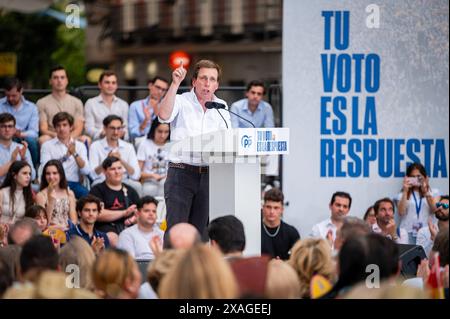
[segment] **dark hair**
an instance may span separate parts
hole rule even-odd
[[[249,82],[246,87],[246,91],[248,92],[253,86],[262,87],[263,89],[263,95],[264,95],[266,91],[265,86],[263,82],[259,80],[254,80],[250,82]]]
[[[45,217],[47,218],[46,212],[45,208],[40,205],[34,204],[27,208],[25,212],[25,217],[33,218],[34,219],[39,216],[40,212],[44,213]]]
[[[352,200],[352,199],[349,193],[340,191],[336,191],[332,196],[330,203],[330,205],[333,205],[336,199],[336,197],[340,197],[347,198],[349,201],[349,209],[351,208]]]
[[[117,120],[119,120],[123,125],[123,120],[120,116],[113,114],[112,115],[108,115],[108,116],[104,118],[103,123],[104,127],[107,127],[112,121]]]
[[[381,203],[387,202],[391,204],[394,210],[395,208],[395,206],[393,200],[387,197],[377,200],[373,206],[374,208],[375,215],[378,215],[378,213]]]
[[[105,170],[113,165],[113,163],[120,161],[120,159],[116,157],[112,156],[108,156],[102,163],[102,168]]]
[[[440,197],[440,201],[443,200],[450,200],[449,197],[449,195],[441,195]]]
[[[366,271],[367,266],[372,264],[379,266],[379,275],[380,280],[388,278],[398,272],[399,251],[397,245],[391,240],[379,234],[371,233],[365,236],[354,236],[345,241],[339,252],[339,278],[332,290],[331,294],[338,294],[342,289],[351,287],[360,282],[364,281],[367,277],[368,273]]]
[[[155,132],[157,128],[161,125],[165,125],[163,124],[169,125],[169,133],[168,137],[166,141],[169,141],[170,139],[170,125],[167,123],[163,123],[158,120],[158,118],[156,118],[152,121],[150,129],[147,135],[147,138],[153,141],[154,141],[155,136]]]
[[[62,189],[66,189],[67,191],[68,185],[67,180],[66,178],[64,169],[60,161],[55,159],[52,159],[47,162],[44,166],[44,167],[42,171],[41,179],[40,190],[42,190],[48,187],[48,182],[45,177],[47,168],[50,166],[55,166],[60,176],[60,178],[59,187]]]
[[[29,239],[25,244],[22,249],[20,257],[20,265],[21,273],[24,274],[28,272],[29,270],[34,269],[38,271],[51,270],[57,270],[58,266],[58,254],[54,246],[50,237],[42,235],[38,235]]]
[[[66,112],[57,112],[59,113],[55,114],[52,120],[53,127],[56,127],[59,123],[64,121],[67,120],[70,126],[73,126],[74,122],[74,120],[73,116]]]
[[[145,204],[149,204],[152,203],[158,206],[158,201],[152,196],[144,196],[139,200],[137,204],[137,208],[138,210],[142,209]]]
[[[374,206],[369,206],[366,211],[364,215],[363,220],[366,221],[371,210],[374,209]]]
[[[5,123],[10,122],[12,121],[16,126],[16,120],[14,116],[11,114],[6,112],[4,113],[0,113],[0,123]]]
[[[246,242],[244,227],[242,223],[239,219],[232,215],[228,215],[226,216],[218,217],[211,222],[208,227],[208,234],[210,239],[216,241],[221,251],[225,254],[235,252],[241,252],[244,250]]]
[[[270,201],[277,202],[281,202],[282,206],[284,203],[284,196],[281,190],[277,188],[271,188],[271,189],[264,193],[264,202]]]
[[[150,79],[147,81],[147,85],[149,84],[153,84],[158,80],[162,81],[168,84],[169,84],[169,82],[166,78],[159,76],[155,76],[154,78]]]
[[[50,80],[51,79],[53,74],[55,71],[64,70],[66,72],[66,76],[67,76],[67,72],[65,68],[64,67],[60,65],[57,65],[53,67],[50,69],[49,76]]]
[[[21,169],[27,166],[31,168],[30,164],[25,161],[15,161],[11,165],[1,186],[0,189],[2,189],[6,187],[10,187],[9,196],[10,196],[11,208],[13,214],[15,214],[14,208],[15,204],[15,192],[17,188],[17,184],[13,177],[17,176]],[[30,182],[27,186],[23,188],[23,194],[25,202],[25,210],[29,208],[33,203],[33,198],[31,184],[31,179]]]
[[[4,87],[5,91],[9,91],[16,87],[17,91],[21,91],[23,87],[22,83],[19,79],[14,77],[9,77],[11,78],[7,78],[5,81]]]
[[[440,267],[444,267],[449,264],[449,228],[447,227],[443,227],[437,234],[433,245],[432,250],[439,253],[440,263]]]
[[[407,168],[406,172],[406,176],[411,177],[412,171],[416,169],[419,170],[420,174],[424,176],[425,178],[428,177],[425,167],[420,163],[418,162],[414,162],[416,163],[411,163]],[[411,187],[408,191],[407,196],[408,201],[413,191],[413,190]],[[419,193],[421,197],[425,197],[425,194],[422,190],[422,188],[419,188]]]
[[[99,213],[101,210],[101,203],[100,199],[93,195],[89,194],[85,196],[84,196],[77,200],[76,205],[76,211],[79,213],[83,210],[84,206],[89,203],[94,203],[98,206],[97,207]]]
[[[15,222],[11,227],[8,233],[7,239],[8,245],[12,245],[17,244],[13,239],[13,235],[17,229],[24,228],[26,227],[29,228],[32,235],[37,235],[41,234],[41,232],[37,223],[34,219],[27,217],[25,217]]]
[[[218,77],[217,81],[219,81],[221,76],[221,70],[220,66],[216,63],[210,60],[201,60],[197,62],[194,68],[194,70],[193,79],[197,79],[198,75],[199,72],[201,68],[211,68],[216,69],[218,73]]]
[[[106,77],[115,76],[117,80],[117,75],[114,71],[110,70],[106,70],[102,72],[99,78],[98,83],[101,83],[104,77]]]

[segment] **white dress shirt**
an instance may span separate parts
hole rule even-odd
[[[136,260],[151,260],[155,259],[155,255],[150,247],[149,243],[154,236],[158,236],[162,242],[164,233],[161,229],[159,229],[155,223],[151,232],[144,232],[140,230],[138,225],[136,224],[121,231],[119,237],[117,247],[126,251]]]
[[[79,141],[75,141],[75,150],[77,154],[82,158],[85,163],[84,168],[79,168],[74,157],[75,156],[69,156],[64,161],[63,157],[67,154],[68,150],[67,146],[63,143],[56,137],[46,142],[41,146],[40,157],[40,165],[39,169],[41,173],[42,172],[44,165],[50,160],[54,159],[59,160],[63,159],[62,162],[67,181],[74,182],[80,182],[80,174],[85,175],[89,175],[91,170],[90,169],[89,162],[87,156],[87,150],[85,145]],[[70,140],[73,142],[73,139]]]
[[[95,174],[95,169],[105,160],[110,152],[114,150],[118,152],[123,160],[134,169],[134,174],[131,176],[129,176],[125,169],[124,175],[124,179],[130,178],[134,180],[139,180],[141,174],[135,150],[132,144],[119,139],[118,144],[118,148],[114,148],[109,146],[107,142],[106,137],[92,143],[90,149],[90,166],[92,167],[92,171],[91,176],[94,180],[94,184],[105,181],[105,177],[103,173],[99,175]]]
[[[403,228],[398,228],[397,231],[397,238],[394,242],[398,244],[407,244],[409,243],[409,239],[408,232]],[[382,229],[376,224],[375,223],[372,227],[372,231],[375,233],[381,234],[382,233]],[[391,236],[389,235],[385,237],[387,237],[391,239],[393,239],[389,237]]]
[[[431,234],[430,230],[428,226],[422,228],[418,231],[416,243],[417,245],[421,245],[423,248],[428,258],[430,253],[432,249],[434,243],[435,242],[431,240]],[[438,223],[436,226],[439,232],[439,230]]]
[[[225,110],[208,109],[204,112],[202,107],[193,89],[189,92],[186,92],[180,95],[176,95],[173,111],[169,119],[165,120],[159,119],[162,123],[170,123],[171,133],[171,142],[179,141],[189,137],[203,134],[228,128],[232,129],[229,113]],[[192,157],[186,154],[176,154],[169,151],[169,160],[172,162],[181,162],[194,165],[208,165],[202,159],[200,154],[194,154]],[[226,102],[218,98],[214,95],[212,101],[224,104],[228,110]],[[219,112],[223,117],[219,116]]]
[[[91,98],[86,101],[84,110],[85,114],[85,128],[87,133],[95,140],[99,139],[104,126],[103,123],[104,118],[110,115],[116,115],[121,117],[123,121],[125,133],[125,139],[128,140],[128,115],[129,107],[127,103],[123,100],[115,96],[114,96],[111,107],[107,106],[102,99],[101,95]]]
[[[336,238],[336,236],[337,226],[332,223],[331,218],[329,218],[315,225],[314,225],[311,232],[310,237],[327,239],[327,234],[331,229],[333,237],[333,242]]]

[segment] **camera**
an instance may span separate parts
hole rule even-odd
[[[407,180],[409,185],[413,186],[414,187],[420,187],[422,183],[422,178],[418,177],[408,177]]]

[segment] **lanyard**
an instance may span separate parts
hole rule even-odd
[[[420,196],[420,200],[418,204],[417,199],[415,195],[415,194],[414,190],[412,193],[414,198],[415,205],[417,217],[418,220],[419,218],[419,214],[422,206],[422,202],[423,198],[421,197]]]

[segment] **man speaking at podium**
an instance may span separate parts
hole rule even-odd
[[[172,74],[172,82],[164,98],[160,104],[159,118],[161,122],[170,123],[172,142],[222,129],[232,128],[229,113],[224,110],[206,108],[205,103],[210,101],[225,104],[227,103],[213,95],[218,88],[221,72],[219,65],[209,60],[200,60],[195,66],[192,82],[192,89],[188,92],[181,94],[177,94],[178,88],[186,76],[187,72],[182,63]],[[172,226],[178,223],[187,222],[195,226],[201,235],[203,241],[208,241],[207,226],[209,218],[209,169],[207,165],[202,159],[200,154],[177,154],[169,153],[169,167],[164,188],[164,194],[167,211],[167,226],[166,235]],[[167,246],[167,235],[163,243]]]

